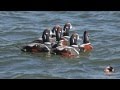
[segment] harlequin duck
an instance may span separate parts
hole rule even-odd
[[[55,54],[60,55],[66,57],[72,57],[80,55],[79,54],[79,53],[75,48],[65,45],[64,44],[64,40],[60,40],[57,45],[57,46],[58,47],[52,48],[52,53]]]
[[[81,50],[85,52],[87,51],[91,51],[93,48],[93,47],[89,41],[88,31],[84,31],[83,38],[83,43],[84,44],[80,45]]]
[[[48,29],[45,29],[42,36],[42,40],[39,41],[41,42],[34,42],[27,45],[22,48],[21,50],[25,52],[49,52],[51,47],[50,38],[49,40],[50,34],[50,33]]]
[[[80,52],[80,47],[78,43],[79,38],[80,39],[78,34],[77,33],[73,33],[71,36],[69,42],[70,40],[70,46],[74,48],[79,52]]]
[[[114,68],[111,66],[107,66],[104,70],[105,74],[112,74],[113,71],[114,73]]]

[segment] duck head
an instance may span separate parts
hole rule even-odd
[[[63,35],[64,36],[69,36],[69,30],[73,28],[72,27],[71,23],[67,23],[64,25],[63,32],[64,30]]]
[[[50,30],[49,29],[45,29],[43,32],[42,37],[43,42],[50,42]]]
[[[59,26],[60,28],[60,25],[56,25],[56,27],[55,25],[51,31],[52,33],[52,37],[56,37],[56,33],[55,33],[57,30]]]
[[[59,26],[55,32],[56,34],[56,41],[60,41],[62,36],[62,28],[60,27]]]
[[[70,46],[73,45],[77,45],[77,41],[79,38],[77,37],[79,37],[77,33],[73,33],[70,38]]]

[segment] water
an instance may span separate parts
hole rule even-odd
[[[25,79],[23,78],[32,79],[97,79],[119,79],[120,77],[120,43],[120,12],[118,11],[0,11],[0,78],[2,79],[6,78],[13,79]],[[60,56],[43,54],[28,53],[24,53],[20,51],[20,49],[23,45],[32,41],[40,37],[42,33],[45,28],[53,28],[54,25],[58,24],[62,26],[67,22],[70,22],[73,26],[71,33],[75,31],[79,33],[81,37],[84,31],[84,30],[88,30],[90,35],[90,40],[94,48],[90,53],[82,53],[81,52],[80,57],[72,58],[65,58]],[[104,68],[109,65],[109,64],[114,67],[115,71],[112,75],[109,76],[104,74]]]

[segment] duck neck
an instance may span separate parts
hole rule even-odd
[[[85,30],[83,37],[83,44],[90,43],[89,40],[88,34]]]
[[[57,32],[56,35],[56,41],[60,41],[62,36],[63,35],[59,32]]]

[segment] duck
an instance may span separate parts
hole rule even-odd
[[[110,73],[114,72],[114,68],[111,66],[107,66],[104,70],[105,74],[112,74]]]
[[[69,30],[73,28],[72,27],[71,23],[66,23],[63,28],[62,30],[63,36],[68,37],[69,35]],[[56,37],[55,30],[56,32],[58,28],[62,26],[59,25],[55,25],[51,31],[51,37]]]
[[[67,38],[69,41],[70,35],[70,31],[72,28],[72,24],[70,23],[66,23],[63,28],[63,37]]]
[[[66,38],[63,37],[59,37],[59,40],[58,43],[55,45],[55,47],[52,48],[53,51],[56,54],[64,56],[71,57],[71,56],[78,56],[79,55],[79,51],[80,51],[79,45],[77,44],[77,40],[79,40],[79,35],[77,33],[73,33],[70,38],[70,40],[69,41]],[[58,36],[60,36],[59,34]],[[68,43],[69,42],[69,43]]]
[[[82,40],[78,37],[80,36],[76,33],[73,33],[70,38],[69,40],[70,44],[70,46],[74,48],[78,51],[80,52],[80,46],[79,45],[81,44],[78,44],[78,40]]]
[[[62,27],[58,27],[55,31],[56,39],[56,41],[52,48],[56,48],[58,46],[59,42],[64,42],[62,44],[67,46],[68,44],[69,46],[69,41],[65,38],[63,37],[62,32]]]
[[[73,33],[70,38],[69,40],[70,42],[70,46],[74,45],[78,45],[77,41],[79,40],[79,35],[77,33]]]
[[[54,48],[52,48],[52,53],[58,55],[60,55],[66,57],[72,57],[80,55],[79,54],[79,52],[74,48],[70,46],[68,46],[64,44],[64,40],[60,40],[57,44],[58,45]]]
[[[47,37],[47,38],[45,37],[47,35],[47,36],[50,36],[50,29],[46,29],[43,31],[43,33],[42,33],[42,37],[38,38],[37,40],[32,41],[32,43],[40,43],[43,44],[44,42],[50,42],[49,40],[51,39],[48,39],[49,37]],[[44,35],[46,35],[44,36]],[[46,38],[46,39],[45,39]]]
[[[33,42],[27,45],[22,47],[21,51],[26,52],[50,52],[51,45],[49,37],[50,37],[50,33],[48,29],[45,29],[42,35],[42,40],[37,40],[40,42],[35,41],[37,42]]]
[[[80,47],[81,51],[86,52],[86,51],[90,51],[94,48],[93,47],[90,42],[89,40],[88,31],[84,31],[83,38],[83,44],[80,45]]]
[[[56,39],[53,35],[52,37],[53,34],[50,29],[48,29],[48,28],[44,30],[42,36],[43,37],[41,37],[36,40],[32,41],[32,43],[39,43],[43,44],[45,43],[48,44],[46,43],[51,44],[55,44],[53,43],[57,40]],[[43,35],[48,34],[48,35],[47,39],[45,36]],[[46,38],[46,40],[44,39]],[[55,34],[55,36],[56,36],[56,35]],[[48,40],[49,40],[49,41],[48,42]],[[44,42],[43,43],[43,41],[44,41]]]
[[[62,27],[59,25],[55,25],[52,30],[48,29],[44,30],[43,33],[43,34],[47,32],[49,32],[50,36],[49,37],[50,42],[55,42],[60,40],[62,36]],[[43,43],[41,36],[39,39],[38,37],[38,39],[33,41],[33,42],[38,43]]]

